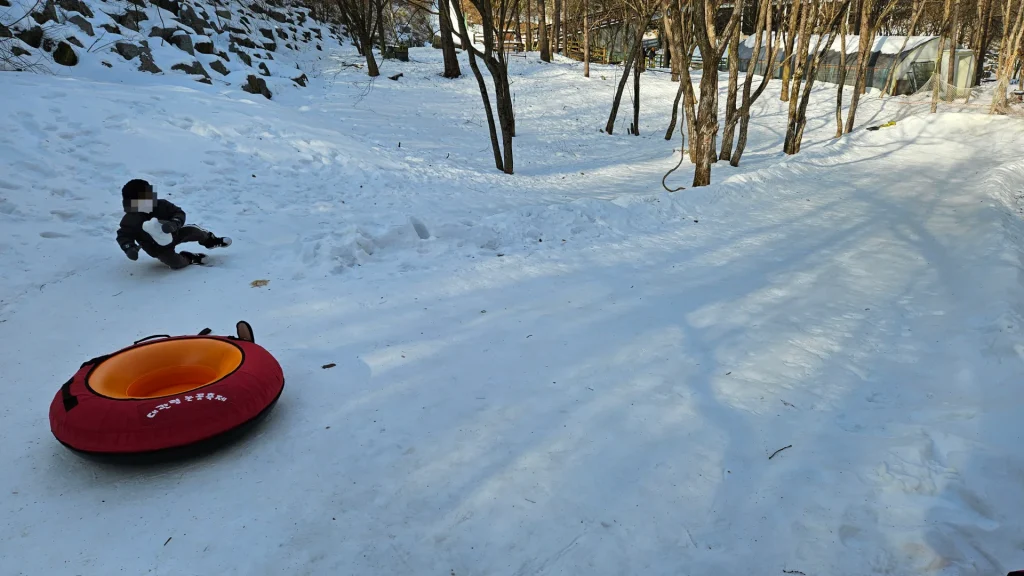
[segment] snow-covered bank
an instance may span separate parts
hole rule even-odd
[[[724,574],[794,570],[808,574],[991,574],[1021,568],[1020,420],[1015,413],[1021,367],[1020,224],[1017,202],[1023,180],[1020,121],[962,115],[902,119],[896,126],[832,141],[831,90],[822,94],[799,157],[782,158],[783,109],[774,86],[762,99],[743,168],[715,167],[715,186],[669,195],[659,188],[677,143],[661,139],[668,111],[645,106],[641,138],[600,134],[615,77],[598,66],[589,82],[567,67],[514,60],[519,129],[515,177],[493,172],[474,79],[439,80],[436,52],[414,50],[411,64],[385,63],[403,79],[368,82],[349,68],[274,101],[183,87],[138,87],[30,76],[4,76],[0,96],[12,109],[0,137],[0,267],[10,271],[2,285],[0,439],[6,447],[0,485],[0,558],[24,574],[587,574]],[[55,443],[44,416],[53,393],[80,362],[148,334],[227,330],[242,317],[281,362],[289,381],[277,410],[255,436],[210,458],[172,466],[125,470],[82,461]],[[195,221],[236,239],[211,266],[177,272],[122,257],[114,241],[121,183],[133,176],[149,177]],[[665,75],[646,74],[641,97],[669,101],[675,89]],[[870,126],[894,118],[895,105],[868,98],[859,117]]]

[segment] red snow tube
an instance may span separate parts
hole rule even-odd
[[[268,351],[251,341],[251,331],[246,323],[248,339],[208,335],[206,330],[199,336],[151,337],[119,351],[84,363],[75,375],[62,386],[51,403],[49,417],[52,433],[62,444],[80,453],[98,456],[127,457],[190,453],[251,425],[268,413],[283,391],[284,377],[280,365]]]

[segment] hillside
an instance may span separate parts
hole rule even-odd
[[[313,19],[308,8],[258,0],[242,0],[222,4],[199,1],[157,0],[46,0],[45,4],[26,0],[14,0],[10,6],[0,5],[0,22],[16,22],[12,27],[0,27],[0,49],[13,56],[4,65],[7,69],[42,71],[106,81],[123,81],[126,71],[138,71],[156,75],[185,75],[198,82],[217,87],[227,86],[271,98],[275,92],[306,86],[315,63],[337,48],[341,38],[327,26]]]

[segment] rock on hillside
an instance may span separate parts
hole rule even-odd
[[[87,69],[97,75],[117,75],[119,71],[129,70],[158,75],[186,75],[200,83],[230,86],[267,97],[284,89],[305,87],[308,78],[302,64],[338,45],[342,39],[335,27],[315,20],[308,8],[291,5],[283,1],[243,0],[224,1],[178,0],[28,0],[5,0],[10,6],[0,5],[0,49],[18,56],[7,68],[22,69],[41,64],[56,72]],[[30,10],[31,14],[7,28],[2,24],[13,22]]]

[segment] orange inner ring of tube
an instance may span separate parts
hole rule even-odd
[[[208,338],[190,338],[186,339],[154,342],[120,352],[100,363],[92,372],[88,379],[88,384],[97,394],[116,399],[142,399],[166,396],[190,391],[218,381],[235,371],[242,364],[243,354],[238,347],[225,341]]]

